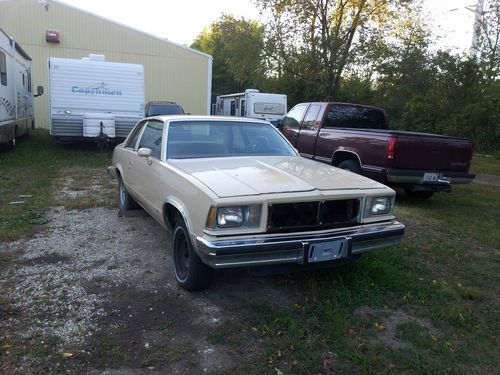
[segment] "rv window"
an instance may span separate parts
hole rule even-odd
[[[247,116],[246,115],[245,110],[245,106],[246,102],[247,101],[243,100],[241,102],[241,110],[240,115],[243,117]]]
[[[285,114],[285,108],[283,104],[281,103],[255,103],[254,106],[254,112],[258,114],[281,115]]]
[[[29,72],[27,72],[28,82],[28,92],[30,93],[32,92],[31,79],[31,73]]]
[[[6,86],[7,86],[7,74],[6,55],[2,52],[0,52],[0,81],[1,85]]]
[[[235,101],[233,100],[231,101],[230,114],[231,116],[235,116]]]
[[[140,140],[138,148],[146,147],[152,150],[151,156],[155,158],[160,159],[161,153],[161,144],[162,140],[163,130],[164,123],[160,121],[149,121],[144,131]]]
[[[23,86],[25,86],[25,76],[23,72],[22,74],[22,78]]]

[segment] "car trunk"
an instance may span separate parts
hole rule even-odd
[[[470,143],[467,139],[449,137],[445,136],[421,133],[416,133],[392,131],[391,134],[397,138],[393,168],[424,170],[447,171],[467,172],[469,168],[472,151],[472,147]]]

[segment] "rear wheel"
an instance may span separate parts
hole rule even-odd
[[[196,253],[192,246],[187,228],[183,219],[179,219],[175,225],[172,237],[173,263],[176,280],[179,286],[186,290],[191,291],[205,289],[209,287],[212,273],[212,269],[204,264]]]
[[[409,197],[417,199],[425,200],[431,198],[434,194],[434,192],[432,191],[413,191],[409,189],[405,189],[405,192]]]
[[[125,211],[134,209],[138,208],[138,205],[128,192],[122,179],[123,178],[119,178],[118,195],[118,200],[119,208],[121,211]]]
[[[340,163],[339,162],[338,168],[348,170],[354,173],[361,174],[361,168],[358,162],[354,160],[345,160]]]

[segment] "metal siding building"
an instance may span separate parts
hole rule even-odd
[[[194,114],[209,114],[212,71],[212,56],[171,42],[76,8],[53,0],[0,0],[0,27],[17,41],[32,58],[32,67],[33,85],[35,92],[38,85],[44,86],[46,94],[35,99],[35,115],[37,127],[48,128],[49,124],[48,73],[47,61],[49,57],[80,58],[93,54],[104,54],[107,61],[143,64],[145,73],[145,100],[167,100],[174,101],[182,105],[186,112]],[[58,31],[60,36],[60,43],[50,43],[46,41],[46,31]]]

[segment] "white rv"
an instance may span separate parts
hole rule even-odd
[[[213,114],[225,116],[235,116],[253,118],[266,120],[275,124],[284,117],[287,111],[287,98],[285,94],[261,93],[255,89],[247,89],[244,93],[240,93],[217,96],[213,110]]]
[[[15,146],[17,138],[27,133],[34,127],[33,112],[33,99],[31,77],[31,59],[21,47],[10,37],[0,29],[0,143]]]
[[[115,139],[120,140],[125,138],[136,123],[144,117],[144,70],[143,65],[111,62],[106,61],[103,55],[91,55],[87,58],[79,59],[49,58],[50,128],[50,133],[61,141],[72,141],[85,140],[102,142]]]

